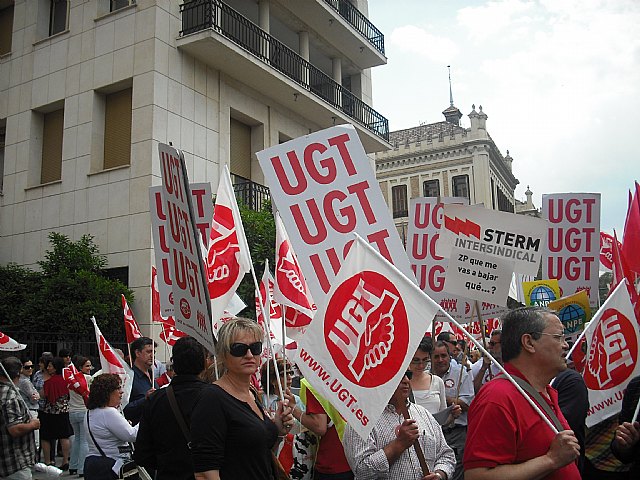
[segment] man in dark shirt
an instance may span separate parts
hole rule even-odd
[[[133,371],[134,377],[129,402],[125,407],[123,412],[126,419],[135,425],[139,422],[142,414],[143,404],[145,400],[158,387],[154,380],[152,385],[153,376],[152,369],[154,357],[154,343],[149,337],[140,337],[132,342],[130,346],[131,357],[134,358]]]
[[[615,435],[611,445],[611,449],[616,458],[625,463],[632,463],[632,468],[629,474],[628,478],[637,478],[640,473],[640,414],[633,418],[637,405],[640,400],[640,376],[635,376],[628,385],[623,398],[622,408],[619,417],[619,426],[617,427]]]
[[[150,470],[156,470],[155,480],[194,480],[193,465],[186,438],[171,407],[167,394],[168,387],[173,390],[179,410],[188,428],[193,408],[199,399],[203,389],[210,386],[197,377],[205,368],[206,351],[193,337],[183,337],[178,340],[173,348],[173,367],[175,374],[169,386],[153,393],[144,405],[135,447],[134,458],[138,464]]]

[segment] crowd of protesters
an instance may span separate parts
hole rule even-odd
[[[621,414],[586,430],[588,395],[581,375],[568,367],[565,357],[568,348],[561,323],[555,313],[535,306],[513,310],[502,318],[502,329],[491,332],[487,348],[498,364],[474,354],[448,331],[422,340],[407,370],[369,436],[362,439],[329,403],[301,376],[294,365],[284,358],[263,363],[262,330],[255,321],[239,318],[225,323],[219,331],[216,352],[207,352],[193,337],[182,337],[173,347],[168,386],[157,382],[167,368],[154,360],[154,342],[145,336],[130,344],[133,380],[129,402],[121,411],[122,385],[119,376],[92,372],[91,359],[77,356],[73,362],[85,377],[89,390],[87,399],[77,394],[60,375],[71,360],[69,351],[41,354],[37,372],[32,357],[2,359],[0,382],[2,456],[0,460],[0,479],[29,479],[36,460],[91,480],[107,479],[133,460],[156,480],[191,479],[419,479],[423,480],[458,479],[638,479],[640,452],[640,423],[633,417],[640,395],[640,376],[632,380],[624,396]],[[503,367],[541,410],[536,412],[526,397],[501,373]]]

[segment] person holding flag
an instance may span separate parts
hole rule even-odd
[[[627,478],[637,478],[640,473],[640,418],[639,414],[640,396],[640,376],[636,376],[629,382],[623,398],[622,407],[619,417],[619,425],[616,430],[614,438],[611,444],[611,449],[615,457],[623,463],[633,463],[632,467]]]
[[[557,391],[548,384],[553,378],[567,367],[565,355],[569,348],[564,338],[564,327],[557,316],[545,307],[525,307],[510,311],[504,316],[502,334],[502,355],[506,370],[554,424],[557,434],[546,424],[541,415],[536,412],[522,393],[502,375],[489,382],[480,389],[468,412],[469,426],[464,456],[465,480],[538,479],[577,480],[581,477],[575,462],[579,455],[579,443],[559,408]]]
[[[63,374],[69,388],[69,417],[74,433],[72,439],[70,463],[69,464],[69,472],[72,476],[77,473],[83,475],[84,469],[84,462],[88,452],[88,445],[84,427],[84,418],[86,414],[86,404],[89,394],[89,388],[93,378],[90,375],[92,368],[92,361],[87,357],[77,355],[72,363],[64,369]],[[75,365],[80,365],[80,371],[76,369]]]
[[[126,419],[134,425],[138,424],[142,415],[143,403],[158,387],[154,380],[153,370],[154,356],[154,343],[152,339],[147,337],[140,337],[133,341],[130,346],[131,357],[133,358],[133,382],[129,402],[124,408],[123,412]]]

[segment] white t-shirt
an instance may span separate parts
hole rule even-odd
[[[499,368],[492,362],[489,368],[484,372],[484,376],[482,380],[482,385],[483,385],[493,378],[495,378],[500,372]],[[472,364],[471,371],[474,381],[476,377],[480,372],[483,364],[483,359],[481,358]]]
[[[123,457],[117,447],[126,446],[128,442],[135,442],[137,435],[139,423],[133,428],[124,417],[116,408],[110,407],[106,407],[89,410],[89,426],[94,438],[106,456],[118,460]],[[87,418],[85,414],[84,427],[89,448],[88,453],[89,456],[101,456],[87,428]]]
[[[414,398],[416,404],[421,406],[426,409],[429,413],[434,414],[447,408],[444,382],[441,378],[434,374],[432,374],[432,378],[430,386],[428,390],[413,390]]]

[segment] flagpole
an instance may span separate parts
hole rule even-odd
[[[566,355],[566,358],[571,358],[572,353],[591,327],[593,325],[598,322],[589,321],[583,330]],[[626,285],[626,280],[621,281],[614,290],[608,297],[600,308],[591,318],[597,316],[598,312],[608,306],[609,300],[610,298],[614,297],[615,292],[623,285]]]
[[[286,305],[281,305],[282,316],[281,320],[282,340],[283,345],[282,346],[282,351],[284,363],[283,379],[283,383],[286,389],[287,381],[287,375],[286,371],[288,362],[287,363],[286,353],[285,342],[286,344],[285,337],[286,339],[285,332],[285,313]]]
[[[435,307],[443,313],[448,320],[462,330],[464,335],[483,353],[490,359],[513,385],[522,395],[541,418],[551,429],[556,434],[559,432],[553,424],[536,404],[533,400],[516,382],[513,378],[481,344],[468,332],[447,312],[436,302],[432,299],[414,283],[409,281],[410,287],[418,294],[427,299]],[[355,231],[353,234],[362,245],[380,259],[384,259],[396,273],[406,277],[399,269],[385,258],[377,251],[363,240]]]
[[[487,348],[485,335],[485,330],[484,321],[480,312],[480,305],[478,300],[475,300],[476,317],[477,316],[478,317],[480,325],[482,343],[484,348],[486,349]],[[489,365],[489,380],[493,379],[493,375],[491,365]]]
[[[254,269],[252,262],[250,268],[259,305],[264,322],[269,349],[275,372],[274,372],[280,396],[284,402],[284,398],[282,386],[280,378],[277,374],[277,364],[271,340],[270,319],[266,314],[265,307],[263,304],[257,279]],[[265,285],[265,290],[268,297],[268,285]]]

